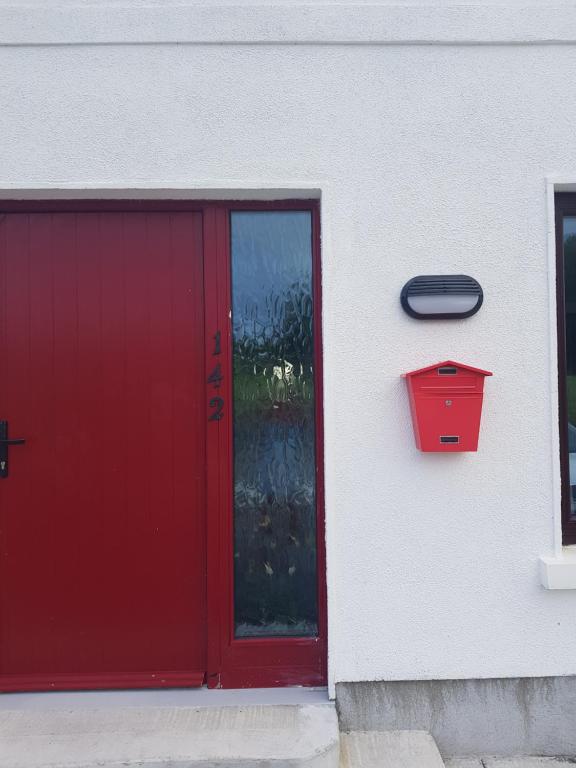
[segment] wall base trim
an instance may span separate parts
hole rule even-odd
[[[523,755],[576,756],[576,676],[546,677],[411,681],[344,682],[336,684],[336,700],[341,730],[374,730],[378,731],[405,730],[426,730],[432,733],[443,757],[468,756],[487,754],[498,756]]]

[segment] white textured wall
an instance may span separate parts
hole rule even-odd
[[[331,8],[330,25],[306,28],[299,10],[253,11],[259,30],[250,36],[251,10],[226,8],[228,44],[217,45],[217,8],[200,17],[186,7],[142,10],[143,40],[159,29],[157,44],[138,45],[138,25],[126,25],[121,4],[110,4],[103,16],[59,15],[43,9],[0,8],[0,187],[57,185],[191,186],[223,180],[231,186],[310,185],[323,189],[326,457],[331,681],[576,674],[576,592],[550,593],[538,586],[537,558],[553,552],[555,520],[554,395],[550,390],[550,319],[545,178],[552,173],[576,181],[576,30],[574,8],[482,9],[421,9],[377,8],[362,22],[363,9]],[[487,385],[479,454],[427,455],[415,451],[402,372],[449,357],[495,371]],[[480,313],[467,321],[420,323],[402,314],[398,294],[405,281],[418,273],[469,272],[483,284],[486,299]],[[322,19],[322,9],[305,9],[310,19]],[[481,45],[469,44],[472,27]]]

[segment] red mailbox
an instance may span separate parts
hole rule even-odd
[[[425,452],[457,452],[477,450],[483,396],[484,380],[486,376],[492,376],[491,372],[452,361],[446,361],[404,374],[407,384],[417,448]]]

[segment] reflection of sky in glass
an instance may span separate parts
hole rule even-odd
[[[565,217],[564,220],[564,238],[565,238],[571,235],[576,235],[576,217]]]
[[[313,337],[311,215],[308,211],[233,212],[231,218],[234,433],[234,537],[235,635],[243,637],[273,635],[309,636],[317,634],[314,387],[313,382]]]
[[[296,277],[305,273],[310,277],[311,267],[310,251],[311,247],[311,214],[307,211],[271,212],[236,212],[232,213],[231,230],[234,250],[233,259],[239,266],[242,261],[248,259],[250,263],[250,269],[237,268],[234,273],[236,288],[234,293],[235,307],[248,295],[257,302],[263,300],[272,287],[281,294],[294,282]]]
[[[282,310],[278,303],[293,287],[297,280],[311,285],[311,213],[305,212],[233,212],[231,223],[231,235],[233,246],[233,315],[236,335],[241,332],[244,324],[246,333],[253,335],[255,322],[268,336],[272,331],[271,316]]]

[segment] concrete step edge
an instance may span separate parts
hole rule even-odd
[[[0,711],[0,768],[129,768],[137,766],[148,768],[235,768],[338,768],[339,756],[338,723],[334,704],[316,704],[228,707],[135,707],[96,709]]]
[[[428,731],[412,731],[353,731],[341,733],[340,742],[340,768],[446,768],[433,737]]]

